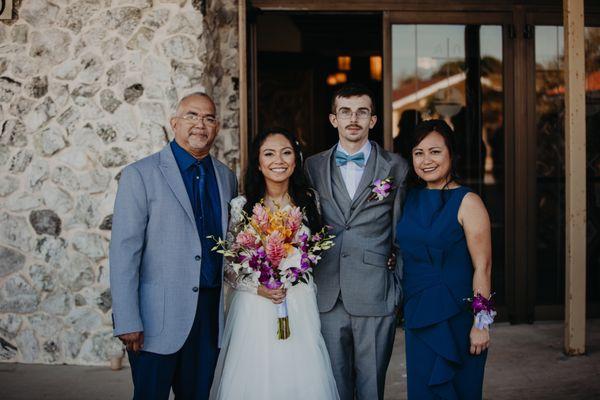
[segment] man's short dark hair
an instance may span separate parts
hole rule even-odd
[[[334,93],[332,97],[331,104],[331,110],[332,114],[336,114],[336,100],[338,97],[345,98],[361,96],[368,96],[371,101],[371,112],[374,116],[376,114],[374,98],[374,94],[369,88],[364,85],[357,83],[348,83],[338,88]]]

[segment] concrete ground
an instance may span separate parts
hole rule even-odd
[[[589,320],[587,335],[587,354],[579,357],[567,357],[562,353],[563,323],[551,322],[511,326],[507,324],[498,324],[494,327],[492,337],[493,344],[489,354],[486,371],[484,398],[492,400],[525,398],[530,399],[600,399],[600,320]],[[126,399],[131,398],[130,369],[113,372],[107,367],[50,366],[44,365],[0,364],[0,398],[4,400],[59,399],[63,400]],[[399,329],[387,379],[385,400],[398,400],[406,398],[406,375],[403,351],[403,332]]]

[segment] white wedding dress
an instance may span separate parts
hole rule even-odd
[[[222,340],[222,344],[211,391],[210,399],[231,400],[333,400],[339,398],[326,347],[320,331],[320,322],[316,299],[315,285],[312,281],[308,284],[300,283],[288,289],[286,298],[291,335],[288,339],[282,340],[277,339],[277,315],[276,304],[256,294],[257,287],[248,279],[237,277],[231,267],[225,266],[225,280],[234,290],[230,292],[226,323]],[[232,199],[230,227],[235,226],[241,218],[241,211],[246,201],[243,196]]]

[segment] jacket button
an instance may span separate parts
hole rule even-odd
[[[343,253],[342,256],[343,258],[347,258],[348,256],[348,254],[347,253]]]
[[[198,287],[193,287],[192,290],[194,292],[198,292],[199,288],[198,290]]]
[[[201,257],[200,255],[196,255],[195,258],[196,261],[198,261],[202,258]]]
[[[350,230],[351,229],[350,225],[346,225],[345,228],[346,230]]]

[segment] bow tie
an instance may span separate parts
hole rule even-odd
[[[354,162],[357,166],[361,167],[365,167],[365,156],[363,152],[359,152],[353,155],[349,155],[340,151],[336,151],[335,155],[336,165],[339,166],[343,166],[350,162]]]

